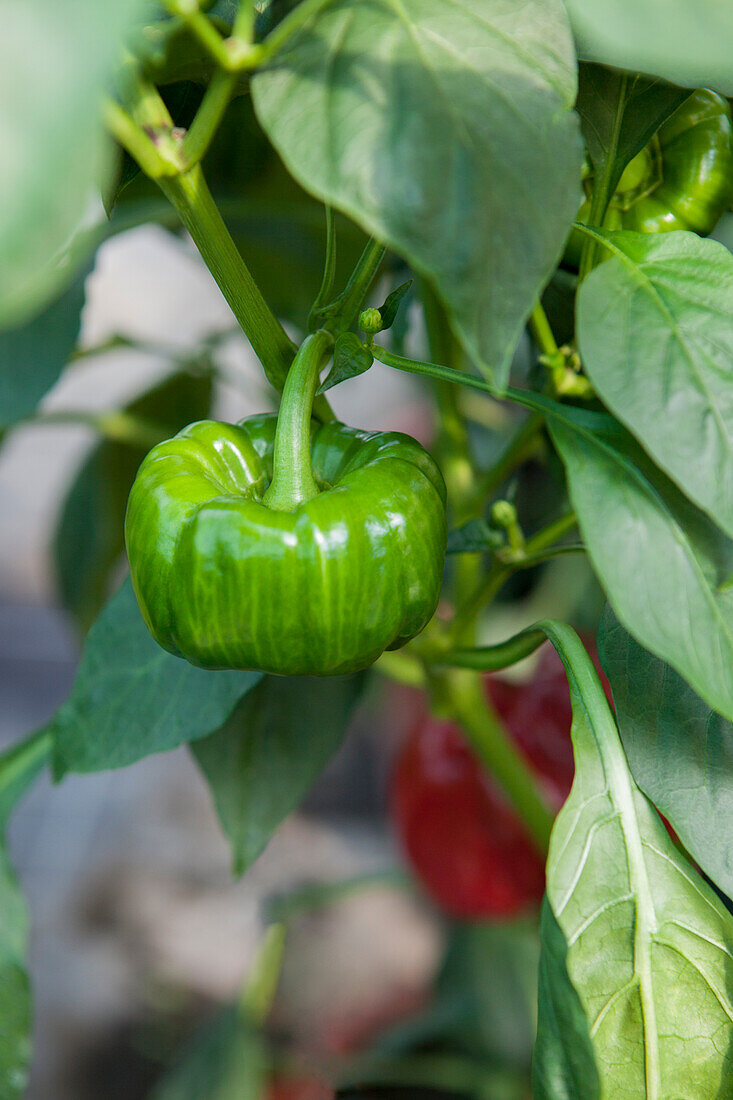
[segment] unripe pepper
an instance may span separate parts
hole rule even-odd
[[[523,824],[493,778],[486,773],[454,724],[420,714],[396,763],[391,794],[392,815],[404,850],[420,881],[441,909],[458,919],[506,919],[540,903],[545,885],[544,863]],[[507,729],[544,788],[548,800],[558,811],[569,794],[575,770],[570,733],[572,718],[569,690],[562,663],[553,648],[545,647],[532,680],[520,685],[492,676],[485,679],[486,692]]]
[[[733,198],[733,126],[729,102],[714,92],[702,89],[692,93],[662,125],[649,143],[626,167],[610,203],[604,222],[604,228],[653,233],[674,230],[692,230],[704,236],[711,232]],[[565,261],[578,266],[583,239],[581,231],[573,230],[566,248]],[[576,220],[587,223],[590,213],[590,199],[586,198]],[[585,182],[592,190],[592,175]]]
[[[438,466],[417,441],[398,433],[368,433],[334,422],[318,425],[311,423],[312,401],[331,338],[318,332],[307,339],[292,363],[278,416],[258,415],[233,425],[201,420],[153,449],[142,463],[129,497],[125,534],[133,584],[146,625],[161,646],[203,668],[254,668],[286,675],[320,675],[348,673],[369,666],[386,648],[397,648],[419,632],[434,613],[441,588],[446,540],[445,488]]]

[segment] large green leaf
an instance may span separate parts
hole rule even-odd
[[[658,128],[688,96],[690,92],[664,82],[583,62],[579,67],[579,84],[576,108],[581,120],[581,128],[597,182],[602,181],[609,199],[613,195],[624,168],[649,141]]]
[[[499,0],[334,0],[319,7],[287,40],[270,67],[254,76],[253,93],[259,118],[290,171],[310,192],[345,212],[404,257],[435,284],[470,355],[501,384],[505,383],[511,355],[530,309],[555,266],[579,202],[580,154],[577,119],[570,110],[575,97],[575,66],[566,16],[560,0],[529,0],[519,5]]]
[[[532,1068],[533,1100],[599,1100],[600,1084],[586,1015],[578,995],[567,973],[567,944],[546,897],[543,902],[541,922],[542,946],[539,975],[538,1021]]]
[[[69,771],[86,772],[126,766],[149,754],[165,751],[208,734],[222,725],[240,698],[262,678],[259,672],[209,671],[199,669],[161,649],[146,630],[129,579],[106,606],[87,636],[77,676],[68,700],[61,706],[48,727],[55,738],[55,771],[60,776]]]
[[[32,320],[18,327],[0,331],[0,429],[31,413],[41,399],[53,385],[66,365],[78,339],[81,311],[84,304],[84,282],[89,269],[85,269],[58,299]]]
[[[733,256],[722,244],[685,232],[650,234],[619,232],[602,235],[611,257],[595,269],[579,289],[577,309],[577,333],[584,366],[603,402],[627,425],[662,469],[732,537],[733,527]]]
[[[30,1055],[31,1001],[29,984],[25,966],[28,932],[28,922],[25,902],[19,890],[3,848],[0,846],[0,968],[0,1100],[15,1100],[25,1095]]]
[[[591,561],[621,622],[643,645],[672,665],[712,707],[733,719],[733,587],[724,585],[733,570],[733,544],[660,473],[654,468],[624,429],[609,417],[536,399],[534,404],[546,410],[550,432],[567,470],[569,492]]]
[[[433,1010],[441,1017],[440,1040],[454,1049],[476,1057],[482,1064],[528,1071],[534,1034],[539,944],[536,923],[531,920],[518,920],[508,924],[486,923],[461,924],[453,927],[442,969],[436,982]]]
[[[88,629],[106,600],[124,549],[124,518],[128,494],[140,463],[148,448],[120,441],[106,440],[97,446],[82,464],[63,504],[54,542],[54,554],[58,586],[64,606],[73,613],[84,630]],[[177,372],[130,404],[125,412],[159,430],[163,439],[189,423],[209,415],[212,389],[211,376],[207,374],[193,375],[187,372]]]
[[[727,0],[580,0],[566,0],[580,55],[624,69],[650,73],[687,87],[710,87],[729,95],[733,94],[733,57],[729,48],[733,35],[733,8]]]
[[[587,1016],[603,1096],[620,1100],[675,1098],[731,1098],[733,1090],[733,917],[673,844],[659,816],[633,781],[603,689],[588,657],[578,660],[579,641],[568,628],[556,624],[552,632],[566,664],[573,708],[573,740],[576,771],[572,792],[557,818],[551,838],[547,870],[547,897],[567,944],[567,971]]]
[[[728,896],[733,896],[733,725],[714,712],[672,668],[640,646],[621,626],[607,606],[601,625],[598,650],[611,685],[623,744],[632,772],[640,787],[670,821],[684,845],[697,862]]]
[[[2,32],[0,36],[0,147],[4,151],[0,179],[0,256],[0,327],[14,327],[26,320],[73,275],[77,251],[68,244],[94,197],[95,187],[101,177],[106,147],[100,112],[100,98],[118,62],[124,35],[141,0],[118,0],[110,5],[91,0],[33,0],[5,0],[2,6]]]
[[[312,678],[287,678],[267,676],[245,697],[222,728],[207,738],[194,744],[192,750],[208,782],[222,825],[232,844],[235,874],[242,874],[264,848],[278,825],[298,804],[340,744],[346,730],[351,713],[363,686],[363,676],[320,679]]]

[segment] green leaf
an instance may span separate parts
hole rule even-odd
[[[449,1046],[480,1058],[487,1064],[528,1068],[534,1035],[534,1009],[537,989],[538,945],[536,927],[531,920],[518,920],[508,924],[478,923],[458,925],[453,928],[443,967],[436,982],[434,1012],[443,1020],[439,1035]]]
[[[623,744],[632,772],[640,787],[670,822],[689,853],[728,897],[733,895],[733,725],[712,710],[670,667],[640,646],[620,625],[608,606],[604,612],[598,642],[602,663],[611,684]]]
[[[42,732],[0,754],[0,1078],[0,1100],[14,1100],[25,1095],[30,1060],[32,1015],[30,986],[26,969],[26,957],[28,941],[28,919],[26,905],[13,873],[2,842],[2,835],[12,808],[36,777],[48,759],[52,742],[48,734]]]
[[[84,631],[91,625],[108,596],[124,550],[124,518],[129,490],[148,448],[114,440],[105,440],[94,449],[81,466],[63,504],[54,542],[54,555],[58,587],[64,606],[73,613]],[[161,438],[172,435],[190,422],[207,416],[211,405],[212,382],[210,373],[196,375],[180,370],[131,403],[125,412],[161,430]]]
[[[408,279],[388,295],[383,304],[379,309],[382,320],[382,330],[390,329],[396,319],[400,306],[405,297],[410,291],[413,284],[413,279]]]
[[[3,214],[0,226],[0,327],[15,326],[24,322],[72,278],[80,250],[69,243],[88,209],[103,174],[108,144],[101,122],[100,100],[118,63],[124,38],[140,0],[118,0],[113,4],[101,4],[93,0],[36,0],[31,4],[18,0],[3,3],[0,43],[0,100],[4,105],[0,125],[0,146],[4,152],[0,202]]]
[[[85,279],[89,272],[87,267],[74,281],[63,294],[34,319],[17,327],[0,331],[0,429],[32,413],[38,403],[59,377],[76,345],[80,327],[80,317],[85,297],[84,291]]]
[[[11,747],[0,754],[0,836],[4,830],[10,814],[15,805],[48,762],[51,749],[51,740],[47,732],[41,732]]]
[[[25,1095],[30,1057],[31,1001],[29,982],[25,967],[28,935],[28,922],[26,906],[3,848],[0,846],[0,957],[0,1099],[5,1100],[18,1100]]]
[[[543,902],[541,920],[542,949],[539,971],[538,1020],[532,1068],[533,1100],[599,1100],[600,1084],[585,1012],[567,972],[567,944],[546,897]]]
[[[220,1012],[191,1039],[181,1059],[152,1091],[150,1100],[261,1100],[265,1092],[268,1062],[261,1039],[245,1022],[239,1008],[231,1007]]]
[[[107,605],[88,634],[71,694],[47,727],[55,738],[55,770],[58,778],[69,771],[86,772],[126,766],[147,755],[168,750],[195,739],[204,737],[223,724],[241,697],[262,679],[260,672],[206,671],[195,667],[161,649],[148,633],[139,611],[129,579]]]
[[[733,570],[733,544],[650,463],[623,428],[607,416],[535,399],[534,404],[547,412],[549,431],[567,470],[569,493],[592,564],[621,623],[646,647],[672,665],[713,708],[733,719],[733,590],[721,587]]]
[[[733,919],[714,893],[674,846],[656,811],[634,783],[599,679],[579,640],[569,628],[556,623],[549,632],[566,665],[573,709],[574,785],[552,831],[547,869],[547,897],[567,943],[567,971],[588,1019],[603,1095],[623,1100],[669,1097],[733,1097]]]
[[[348,332],[340,335],[335,342],[332,367],[324,381],[319,388],[318,392],[322,394],[337,384],[365,373],[372,365],[374,356],[355,333]]]
[[[565,12],[560,0],[530,0],[517,6],[501,0],[344,0],[322,6],[288,37],[271,65],[252,79],[257,116],[293,175],[314,195],[345,212],[434,283],[469,354],[502,386],[506,381],[510,359],[529,312],[557,262],[579,203],[580,143],[572,107],[575,97],[575,64]]]
[[[276,828],[299,803],[342,741],[352,712],[363,687],[363,676],[331,678],[287,678],[267,676],[245,697],[222,728],[191,747],[209,785],[222,826],[232,845],[235,874],[242,874],[263,850]]]
[[[488,520],[484,518],[469,520],[463,525],[450,531],[448,535],[447,553],[452,554],[484,552],[502,547],[506,541],[505,533],[490,524]]]
[[[726,0],[626,0],[566,0],[580,56],[628,70],[650,73],[688,88],[709,87],[728,95],[733,95],[733,59],[729,46],[733,36],[733,9]]]
[[[579,85],[576,109],[580,117],[583,136],[597,178],[603,177],[609,198],[614,192],[625,167],[647,144],[660,126],[688,96],[689,92],[661,81],[606,68],[597,64],[582,63],[579,67]]]
[[[636,436],[655,461],[705,512],[733,537],[733,298],[733,256],[722,244],[682,231],[663,234],[603,233],[611,255],[583,283],[578,293],[577,332],[583,364],[600,398]]]

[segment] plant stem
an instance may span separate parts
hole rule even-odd
[[[385,247],[371,237],[365,247],[353,271],[345,288],[331,304],[312,311],[310,321],[312,327],[317,326],[331,332],[335,335],[350,328],[360,309],[385,253]]]
[[[436,664],[488,673],[499,671],[512,666],[530,655],[547,639],[543,631],[531,629],[500,643],[486,646],[461,647],[448,651],[441,655]]]
[[[452,624],[455,638],[464,638],[475,623],[482,608],[492,601],[506,581],[516,569],[522,566],[516,563],[496,561],[484,576],[476,589],[458,610]],[[571,511],[562,515],[526,541],[525,554],[530,558],[552,546],[556,541],[575,527],[577,523],[575,513]]]
[[[436,455],[445,479],[453,523],[458,527],[479,514],[484,502],[474,494],[476,475],[466,422],[461,410],[459,390],[448,383],[437,381],[434,386],[439,425],[439,433],[436,445]],[[422,302],[431,357],[454,368],[460,361],[460,348],[452,333],[445,309],[430,285],[425,280],[420,280],[419,289]],[[481,566],[481,554],[462,554],[452,563],[452,596],[456,603],[461,602],[476,585]]]
[[[293,361],[283,391],[275,436],[272,481],[262,500],[272,510],[291,511],[320,492],[313,474],[311,458],[311,420],[313,403],[321,369],[333,345],[333,337],[328,333],[320,331],[306,338]]]
[[[236,84],[236,75],[219,69],[213,75],[191,125],[183,141],[183,154],[186,165],[190,168],[199,163],[204,156],[225,113]]]
[[[472,672],[455,669],[441,677],[446,709],[450,717],[457,721],[482,764],[495,776],[525,824],[541,854],[546,857],[554,818],[554,814],[521,752],[516,747],[486,699],[481,678]]]
[[[560,354],[559,349],[544,309],[538,300],[530,316],[529,323],[533,335],[543,355],[554,358]]]
[[[268,926],[263,940],[258,949],[251,970],[240,998],[240,1009],[246,1021],[258,1028],[263,1025],[271,1009],[281,974],[286,934],[285,924],[276,923]]]
[[[265,301],[225,225],[206,183],[200,166],[196,166],[187,173],[171,178],[158,179],[161,189],[176,209],[184,226],[188,231],[262,364],[267,378],[276,389],[282,390],[296,348]]]

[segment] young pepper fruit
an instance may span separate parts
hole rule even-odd
[[[396,762],[391,793],[392,816],[402,845],[417,876],[438,906],[453,917],[469,920],[510,918],[540,903],[545,885],[544,863],[525,828],[496,783],[482,768],[455,725],[423,714],[417,720]],[[493,676],[485,678],[486,692],[505,726],[545,789],[549,801],[559,810],[570,791],[575,771],[570,731],[573,716],[564,668],[554,648],[544,648],[534,676],[527,684],[515,684]]]
[[[604,228],[653,233],[674,230],[692,230],[704,236],[711,232],[733,198],[733,126],[730,107],[726,99],[711,91],[700,89],[691,94],[662,125],[647,146],[626,166],[610,204],[604,222]],[[583,239],[581,231],[573,230],[566,247],[565,261],[578,267]],[[581,205],[577,221],[587,223],[590,213],[590,198]]]
[[[367,433],[333,422],[315,426],[311,421],[312,401],[331,338],[318,332],[305,340],[288,374],[279,416],[257,415],[234,425],[210,421],[195,422],[170,440],[154,447],[141,465],[128,501],[125,535],[133,585],[147,626],[160,646],[200,667],[255,669],[286,675],[346,674],[370,665],[384,649],[400,647],[422,629],[435,611],[441,587],[446,543],[445,486],[438,466],[418,442],[400,433]]]

